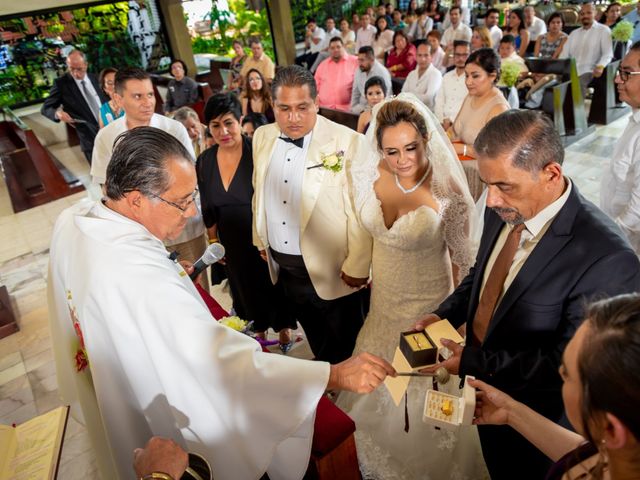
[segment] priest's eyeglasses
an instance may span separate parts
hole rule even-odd
[[[616,73],[618,74],[623,83],[624,82],[628,81],[630,76],[639,75],[640,75],[640,71],[626,71],[619,67]]]
[[[185,200],[178,203],[172,202],[165,199],[158,195],[154,194],[149,194],[150,197],[156,198],[169,205],[179,210],[183,213],[185,213],[195,201],[197,197],[199,191],[197,188],[191,193],[190,198]]]

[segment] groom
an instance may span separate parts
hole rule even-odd
[[[352,162],[360,162],[373,153],[364,136],[317,115],[318,105],[316,82],[310,72],[300,66],[287,66],[276,73],[272,86],[276,123],[256,129],[253,140],[254,176],[253,217],[254,225],[254,243],[268,262],[272,280],[282,282],[290,306],[304,330],[316,359],[336,363],[348,358],[353,350],[357,336],[368,310],[368,291],[366,287],[370,270],[372,239],[356,219],[347,172]]]

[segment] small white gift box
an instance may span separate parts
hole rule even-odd
[[[476,398],[476,389],[468,384],[468,379],[475,379],[471,376],[466,376],[464,385],[461,397],[429,389],[426,394],[423,415],[423,422],[432,425],[446,429],[451,430],[457,429],[460,425],[472,425],[475,410]]]

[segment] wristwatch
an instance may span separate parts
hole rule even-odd
[[[161,472],[152,472],[140,478],[140,480],[155,480],[153,479],[162,480],[175,480],[171,476],[165,473]]]

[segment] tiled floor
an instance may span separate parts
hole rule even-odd
[[[8,288],[20,326],[19,332],[0,341],[0,424],[19,423],[59,405],[56,379],[47,320],[46,281],[49,242],[53,225],[60,211],[87,195],[81,193],[17,214],[12,214],[5,186],[0,181],[0,283]],[[606,127],[599,127],[596,133],[569,148],[565,159],[565,170],[585,196],[597,202],[600,173],[614,144],[626,125],[626,119],[622,119]],[[94,455],[86,432],[82,426],[71,419],[66,435],[59,478],[65,480],[97,478]],[[84,182],[88,182],[88,166],[78,149],[67,149],[61,144],[51,147],[61,161]],[[294,356],[309,358],[309,352],[304,341],[291,351]],[[229,307],[229,296],[217,289],[213,294],[224,306]]]

